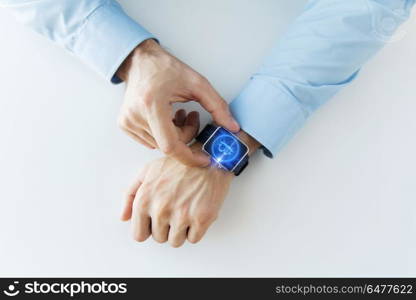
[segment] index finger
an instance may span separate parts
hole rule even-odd
[[[185,143],[180,140],[178,133],[172,120],[171,112],[172,110],[170,104],[162,101],[154,101],[154,103],[159,103],[159,105],[154,105],[147,108],[148,118],[148,123],[152,133],[160,149],[164,154],[177,160],[185,165],[191,166],[202,167],[209,165],[210,161],[208,156],[201,152],[193,152]]]
[[[241,129],[239,125],[230,112],[228,103],[223,99],[207,80],[202,80],[202,84],[194,87],[193,93],[198,101],[204,109],[212,115],[214,121],[221,126],[225,127],[232,132],[237,132]]]

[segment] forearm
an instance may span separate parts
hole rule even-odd
[[[282,148],[304,124],[310,114],[331,98],[341,89],[353,80],[362,66],[384,46],[389,37],[393,35],[398,26],[406,20],[414,1],[393,0],[389,1],[339,0],[315,0],[309,2],[304,12],[296,20],[289,30],[274,48],[271,53],[240,94],[231,104],[231,110],[243,129],[252,135],[269,151],[265,152],[270,156],[279,152]],[[394,28],[384,28],[383,19],[395,23]]]
[[[256,152],[261,145],[257,140],[247,133],[245,131],[241,130],[237,135],[248,147],[249,148],[249,152],[248,155],[250,156]]]
[[[154,37],[139,24],[130,18],[116,1],[98,0],[38,0],[34,1],[22,0],[0,0],[0,6],[9,9],[22,23],[73,53],[97,72],[108,80],[114,83],[121,82],[115,75],[118,68],[135,47],[144,41]]]

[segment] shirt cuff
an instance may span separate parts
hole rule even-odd
[[[263,151],[265,155],[271,158],[279,152],[280,150],[303,125],[308,117],[308,113],[291,94],[282,87],[280,87],[267,81],[267,79],[256,78],[252,78],[237,98],[232,101],[230,108],[233,115],[239,123],[242,129],[262,144]]]
[[[113,83],[120,83],[121,81],[115,74],[122,63],[135,47],[144,41],[151,38],[155,39],[153,35],[132,19],[124,12],[119,4],[111,1],[110,3],[100,6],[90,15],[81,29],[74,42],[73,52],[82,60],[109,81]]]

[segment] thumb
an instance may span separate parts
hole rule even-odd
[[[214,121],[219,125],[233,132],[238,132],[240,129],[240,127],[236,120],[233,117],[229,109],[228,103],[224,100],[206,79],[202,79],[202,84],[198,86],[195,90],[194,95],[196,99],[206,111],[210,113]]]

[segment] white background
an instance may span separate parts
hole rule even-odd
[[[244,175],[235,180],[218,220],[201,243],[174,249],[167,244],[158,244],[151,239],[141,245],[130,238],[129,224],[118,221],[124,190],[146,162],[160,155],[135,144],[117,128],[116,121],[124,87],[107,83],[68,53],[16,23],[8,13],[0,10],[0,276],[416,276],[416,156],[415,86],[416,82],[416,27],[414,22],[403,27],[405,38],[390,44],[364,68],[358,80],[315,114],[308,123],[275,160],[257,154]],[[127,12],[153,32],[173,53],[209,78],[222,95],[229,100],[236,96],[273,44],[300,12],[306,1],[238,1],[196,1],[186,0],[128,1],[121,1]]]

